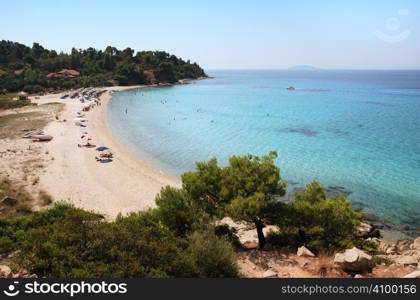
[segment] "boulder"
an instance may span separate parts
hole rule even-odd
[[[12,274],[12,272],[9,266],[5,265],[0,265],[0,278],[9,278]]]
[[[363,237],[364,238],[377,238],[381,237],[381,235],[379,231],[373,224],[366,222],[361,222],[357,230],[359,236]]]
[[[413,272],[408,274],[403,277],[404,278],[420,278],[420,271],[415,271]]]
[[[315,257],[315,254],[314,254],[308,249],[304,246],[303,246],[299,248],[298,248],[297,252],[297,256],[304,256],[311,257]]]
[[[351,272],[356,272],[360,273],[365,272],[370,270],[373,266],[372,256],[369,255],[363,251],[355,247],[351,249],[347,249],[344,253],[338,253],[335,255],[334,262],[338,264],[344,271]]]
[[[276,272],[273,272],[275,271],[268,269],[270,270],[266,270],[263,274],[262,277],[265,278],[276,278],[278,277]]]
[[[406,266],[416,266],[418,265],[418,261],[416,257],[412,256],[404,255],[400,255],[402,256],[397,256],[394,261],[397,265]]]
[[[397,253],[397,249],[398,250],[396,245],[392,245],[390,246],[386,249],[385,253],[388,255],[396,254]]]
[[[257,247],[258,247],[258,238],[254,223],[244,222],[235,222],[230,218],[226,217],[215,223],[219,226],[222,225],[227,225],[231,231],[235,233],[239,240],[240,244],[247,248]],[[273,232],[280,231],[278,227],[274,225],[268,225],[263,228],[263,232],[265,237],[269,231],[275,231]]]
[[[414,241],[412,245],[411,246],[412,249],[415,250],[419,250],[420,252],[420,237],[417,237]]]
[[[358,230],[359,235],[364,236],[371,232],[373,230],[373,226],[370,224],[366,222],[361,222],[357,230]]]

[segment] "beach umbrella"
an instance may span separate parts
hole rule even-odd
[[[100,146],[102,147],[97,147],[96,150],[98,151],[102,151],[109,150],[109,148],[104,146]]]

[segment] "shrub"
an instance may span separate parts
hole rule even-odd
[[[26,92],[30,94],[37,93],[43,91],[44,91],[44,87],[43,87],[39,85],[25,85],[23,89]]]
[[[260,157],[252,155],[238,156],[232,156],[229,160],[229,165],[223,168],[219,167],[215,158],[207,162],[197,163],[197,170],[193,172],[188,172],[182,175],[183,187],[196,202],[202,207],[211,213],[221,216],[228,215],[238,221],[245,221],[254,223],[257,233],[260,248],[264,247],[265,241],[263,230],[266,220],[275,206],[277,206],[276,200],[276,196],[280,196],[285,194],[286,183],[281,179],[280,170],[273,162],[277,157],[277,153],[273,151],[267,155]]]
[[[293,235],[296,240],[295,245],[299,246],[305,244],[309,247],[315,249],[340,249],[348,247],[355,244],[357,240],[355,236],[356,229],[359,224],[362,217],[362,213],[356,212],[352,207],[349,201],[342,196],[330,199],[326,197],[323,186],[316,182],[309,183],[305,191],[295,193],[295,200],[286,205],[286,210],[282,214],[278,215],[275,222],[281,227],[286,226]]]
[[[155,201],[158,207],[157,212],[161,221],[172,230],[179,235],[184,235],[193,230],[194,225],[199,221],[200,217],[203,213],[194,203],[189,195],[184,190],[173,188],[168,186],[161,189],[161,191],[156,197]]]
[[[133,277],[232,277],[237,275],[232,248],[226,240],[216,236],[210,227],[208,232],[193,232],[188,238],[179,236],[161,221],[159,212],[155,209],[144,212],[133,213],[125,217],[119,216],[114,222],[104,222],[103,216],[64,204],[56,204],[51,210],[34,213],[28,216],[0,221],[0,252],[6,252],[21,249],[20,259],[23,265],[38,276],[71,278],[76,277],[97,277],[110,278]]]
[[[211,278],[222,277],[238,277],[238,272],[236,262],[233,256],[233,248],[227,239],[216,236],[212,227],[206,230],[193,232],[189,238],[190,244],[188,249],[188,253],[192,258],[195,263],[198,277],[207,277]]]

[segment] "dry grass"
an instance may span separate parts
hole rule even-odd
[[[333,267],[334,269],[334,264],[333,257],[331,256],[323,255],[321,254],[318,258],[318,275],[321,277],[326,277],[329,272]]]
[[[27,107],[17,110],[13,112],[9,112],[0,116],[0,138],[3,139],[7,138],[12,139],[20,137],[24,132],[24,130],[41,129],[45,127],[50,121],[54,119],[54,115],[61,111],[63,104],[56,104],[47,104],[31,107]]]
[[[16,184],[5,178],[0,180],[0,200],[6,198],[4,197],[9,197],[17,200],[16,205],[8,205],[4,203],[0,203],[0,216],[4,217],[8,217],[25,214],[31,211],[30,205],[33,201],[32,196],[21,186]]]

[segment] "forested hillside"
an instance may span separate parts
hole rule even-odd
[[[109,46],[104,50],[99,50],[92,48],[78,50],[73,48],[70,54],[47,49],[35,42],[31,48],[19,43],[2,40],[0,44],[0,92],[15,92],[23,90],[30,93],[43,91],[47,89],[65,89],[92,86],[127,85],[158,83],[173,83],[181,79],[202,77],[206,76],[202,68],[197,64],[182,59],[163,51],[142,51],[135,53],[134,49],[128,48],[122,50]],[[66,69],[71,70],[75,76],[66,76],[67,72],[55,73]]]

